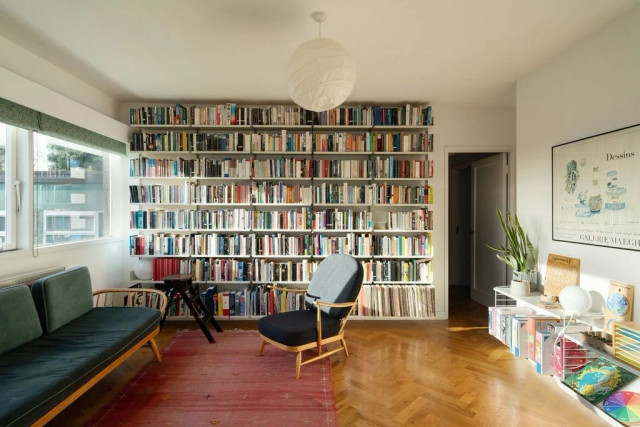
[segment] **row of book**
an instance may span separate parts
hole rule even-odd
[[[189,116],[187,108],[177,102],[176,105],[147,107],[131,108],[130,111],[130,124],[147,124],[170,125],[186,125],[190,124]]]
[[[252,177],[257,178],[310,178],[314,176],[314,162],[312,159],[286,158],[285,157],[273,159],[257,159],[253,160],[253,171]]]
[[[211,286],[201,293],[201,297],[209,312],[222,317],[261,316],[306,309],[305,294],[285,289],[274,289],[264,285],[247,286],[244,290],[218,290],[217,286]],[[435,288],[430,285],[363,285],[353,312],[354,315],[372,317],[394,317],[417,318],[434,317],[436,313],[435,308]],[[183,317],[188,318],[190,314],[184,305],[179,301],[176,307],[170,308],[170,314],[174,317]]]
[[[297,209],[270,211],[250,210],[239,208],[234,209],[206,210],[189,210],[141,209],[130,211],[130,229],[169,230],[241,230],[245,231],[260,230],[299,230],[303,231],[318,230],[339,230],[350,231],[357,230],[368,231],[372,229],[373,223],[373,213],[369,211],[344,210],[334,209],[315,210],[308,207],[302,207]],[[433,225],[433,211],[424,208],[405,212],[387,212],[387,221],[385,225],[391,230],[431,230]]]
[[[129,170],[129,176],[133,178],[180,177],[186,178],[203,177],[224,177],[243,178],[247,179],[254,176],[254,167],[252,159],[238,159],[232,158],[218,159],[210,158],[188,159],[181,158],[173,159],[161,159],[141,157],[139,158],[130,159]]]
[[[247,125],[389,125],[433,125],[431,106],[413,106],[409,104],[399,107],[365,106],[341,107],[318,113],[295,106],[244,106],[233,103],[218,104],[207,106],[192,106],[187,108],[181,104],[177,103],[169,106],[146,106],[130,109],[130,125],[220,125],[224,126]]]
[[[247,261],[231,259],[209,258],[181,259],[175,258],[153,258],[152,263],[152,280],[159,281],[168,275],[179,274],[190,274],[195,281],[235,282],[239,281],[262,282],[299,282],[303,284],[310,280],[320,261],[315,261],[304,259],[296,261],[290,260],[276,262],[272,260],[258,259]]]
[[[251,187],[252,203],[293,203],[310,204],[312,200],[312,187],[299,184],[286,184],[282,182],[252,182]]]
[[[160,177],[171,178],[178,177],[191,178],[208,177],[259,178],[263,177],[276,178],[410,178],[424,179],[433,177],[433,160],[417,160],[399,159],[392,157],[377,157],[373,159],[347,159],[319,160],[292,158],[256,159],[214,159],[210,158],[188,159],[181,158],[173,159],[159,159],[143,157],[130,159],[130,177],[137,178],[155,178]]]
[[[282,260],[278,261],[263,259],[254,259],[250,261],[231,259],[209,258],[183,259],[173,258],[153,258],[152,263],[152,280],[159,281],[168,275],[179,274],[191,274],[194,281],[235,282],[239,281],[258,282],[296,282],[300,284],[305,284],[309,282],[321,261],[305,259],[299,260]],[[432,263],[428,260],[413,260],[359,260],[363,268],[364,275],[363,282],[411,282],[432,283]]]
[[[248,291],[246,290],[231,291],[227,290],[219,292],[216,286],[211,286],[201,293],[201,298],[208,312],[217,316],[246,316],[249,298]],[[176,317],[189,317],[189,313],[182,311],[176,314]]]
[[[387,212],[386,228],[392,230],[432,230],[434,225],[433,212],[425,208],[422,209],[414,210],[408,212],[394,211]]]
[[[433,160],[400,160],[389,157],[387,158],[376,158],[373,169],[373,177],[388,178],[418,178],[422,179],[427,178],[432,178],[434,173],[434,164]]]
[[[130,255],[140,255],[209,256],[221,255],[228,256],[252,256],[252,247],[256,235],[226,234],[215,233],[203,234],[199,233],[181,234],[155,233],[157,234],[135,235],[129,237],[129,249]]]
[[[362,288],[357,301],[356,309],[354,313],[359,316],[376,317],[402,317],[417,318],[436,317],[435,296],[435,287],[432,285],[396,285],[364,284]]]
[[[372,281],[395,282],[393,281],[431,283],[433,279],[432,270],[432,262],[429,260],[422,260],[412,259],[410,260],[385,260],[365,261],[366,272],[370,268],[370,276]]]
[[[534,314],[529,308],[510,306],[489,307],[489,333],[508,346],[511,351],[516,357],[529,359],[535,365],[537,373],[542,374],[556,375],[562,379],[566,376],[581,369],[593,356],[569,341],[559,339],[558,335],[564,327],[563,320],[558,318]],[[589,330],[589,326],[579,324],[575,322],[567,324],[566,332],[576,332]]]
[[[354,256],[372,256],[372,245],[374,240],[373,236],[369,234],[353,233],[349,233],[344,236],[328,236],[321,233],[313,235],[313,247],[312,254],[317,255],[348,254]]]
[[[252,217],[251,225],[253,229],[260,230],[309,230],[313,225],[313,211],[309,208],[302,208],[298,210],[278,211],[255,211]]]
[[[209,204],[230,203],[250,203],[256,199],[254,196],[258,191],[260,183],[255,182],[250,185],[246,184],[217,184],[213,185],[194,183],[184,183],[188,190],[188,200],[194,203],[205,203]],[[266,183],[261,184],[266,185]]]
[[[149,210],[138,210],[130,212],[130,229],[161,229],[166,230],[170,229],[177,230],[203,229],[222,230],[220,229],[237,230],[252,229],[253,218],[256,213],[252,211],[243,209],[201,210],[174,210],[151,209]]]
[[[256,282],[260,283],[279,282],[291,282],[303,285],[309,282],[321,261],[305,259],[299,260],[284,260],[278,261],[263,259],[254,259],[250,261],[231,259],[209,258],[183,259],[173,258],[153,258],[152,263],[152,280],[159,281],[168,275],[179,274],[190,274],[195,281],[208,282]],[[432,282],[432,264],[430,260],[359,260],[363,268],[363,282],[419,282],[427,284]]]
[[[281,182],[254,182],[250,184],[218,184],[212,185],[189,182],[184,183],[186,192],[190,203],[228,204],[271,203],[297,203],[310,204],[312,199],[312,187],[299,184],[288,184]]]
[[[295,235],[274,234],[270,235],[264,235],[258,236],[254,235],[256,252],[255,255],[260,256],[307,256],[312,254],[312,241],[311,236],[307,234],[303,235]]]
[[[130,197],[130,203],[173,204],[199,204],[238,203],[242,204],[259,203],[271,203],[275,204],[290,203],[284,200],[300,200],[295,203],[318,204],[351,204],[374,205],[391,205],[398,204],[421,205],[433,203],[433,195],[432,188],[428,184],[420,185],[394,185],[386,183],[382,184],[353,185],[349,183],[322,183],[312,186],[287,186],[282,183],[255,183],[251,185],[251,193],[247,192],[249,187],[235,184],[228,186],[215,186],[197,185],[188,181],[182,184],[151,184],[129,185]],[[313,194],[313,200],[309,202],[309,193]]]
[[[340,253],[359,256],[412,257],[431,257],[431,237],[429,233],[413,236],[379,236],[368,234],[350,232],[343,236],[326,236],[321,232],[313,235],[307,234],[298,235],[272,234],[259,235],[213,233],[193,233],[189,234],[165,233],[130,235],[129,248],[130,255],[220,256],[307,256],[311,255],[324,256]]]
[[[324,210],[312,210],[312,230],[368,230],[372,228],[373,222],[373,213],[368,211],[363,211],[330,209]]]
[[[428,257],[432,257],[431,246],[431,236],[428,232],[417,236],[373,236],[371,249],[374,255],[385,256],[393,256],[405,257],[409,256]]]
[[[297,310],[305,309],[305,294],[303,293],[286,291],[271,289],[265,285],[259,285],[252,288],[249,293],[251,303],[250,308],[250,316],[262,316]]]
[[[426,131],[418,132],[336,132],[328,133],[308,132],[292,132],[284,129],[278,132],[249,133],[233,132],[200,133],[191,131],[145,132],[133,133],[130,143],[130,152],[195,152],[246,153],[278,153],[282,152],[309,153],[355,153],[368,154],[378,152],[413,153],[433,152],[433,135]]]

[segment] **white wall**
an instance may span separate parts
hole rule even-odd
[[[0,96],[10,100],[121,141],[128,141],[128,127],[106,115],[115,116],[117,111],[117,102],[89,86],[7,41],[0,37]],[[123,166],[123,159],[113,156],[116,160],[112,170],[114,177],[112,184],[114,191],[113,203],[114,221],[112,225],[115,237],[98,242],[84,242],[50,248],[41,248],[36,259],[29,249],[0,253],[0,276],[8,275],[53,266],[61,266],[70,267],[84,265],[89,267],[95,289],[113,286],[123,286],[128,273],[124,272],[123,263],[129,247],[123,243],[123,231],[126,227],[123,215],[127,200],[122,198],[120,189],[124,187]],[[95,109],[85,106],[92,105]],[[58,93],[64,90],[65,94]]]
[[[548,253],[571,256],[581,259],[581,285],[606,295],[609,281],[613,279],[637,285],[640,279],[640,252],[552,241],[551,170],[551,146],[640,123],[640,6],[628,13],[559,55],[517,82],[517,156],[519,167],[517,172],[518,212],[524,225],[539,246],[541,262],[545,265]],[[635,319],[640,319],[640,305],[636,296]]]
[[[116,119],[119,111],[117,101],[86,83],[1,36],[0,37],[0,66],[5,69],[47,88],[102,114]],[[25,88],[21,86],[13,89],[21,92]],[[4,97],[10,100],[9,93],[20,93],[11,91]],[[46,111],[41,111],[51,115],[56,114]],[[63,117],[59,118],[69,121]],[[34,109],[31,105],[26,105]]]
[[[433,238],[434,258],[433,262],[434,282],[436,289],[436,309],[439,317],[443,318],[448,317],[448,265],[447,261],[448,253],[445,239],[447,235],[448,217],[447,183],[448,179],[448,154],[456,152],[511,152],[516,149],[515,108],[496,108],[466,107],[435,103],[433,107],[434,121],[434,142],[435,178],[430,182],[434,190],[434,213],[435,217]]]

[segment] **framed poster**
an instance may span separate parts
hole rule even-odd
[[[640,251],[640,124],[614,131],[566,143],[552,147],[552,236],[553,240],[617,248]]]

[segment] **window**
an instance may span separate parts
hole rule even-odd
[[[15,128],[0,122],[0,250],[15,249],[16,245],[16,192],[14,191],[16,155],[15,154]]]
[[[34,136],[34,236],[35,244],[40,247],[97,238],[109,235],[109,155],[93,149],[37,133]]]
[[[0,251],[12,249],[31,249],[110,236],[111,167],[119,170],[119,160],[109,162],[117,155],[126,155],[126,145],[120,141],[0,97]]]

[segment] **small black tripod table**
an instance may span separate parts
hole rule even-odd
[[[191,276],[187,274],[168,275],[162,279],[164,283],[165,291],[168,295],[168,304],[164,316],[163,323],[167,315],[168,309],[173,304],[179,303],[179,297],[183,300],[202,331],[210,343],[216,342],[207,326],[207,321],[211,323],[217,332],[223,332],[221,328],[214,317],[214,313],[210,313],[201,298],[199,293],[194,287]]]

